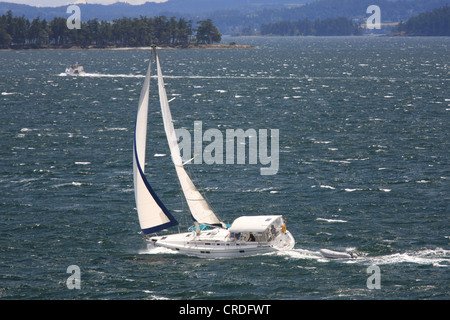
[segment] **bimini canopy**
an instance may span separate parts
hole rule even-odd
[[[229,229],[229,231],[233,233],[248,232],[264,232],[272,223],[276,227],[280,226],[283,223],[281,215],[265,215],[261,216],[243,216],[238,218],[234,221]]]

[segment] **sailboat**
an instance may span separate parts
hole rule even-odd
[[[262,254],[282,250],[289,250],[294,247],[295,241],[291,233],[287,230],[285,221],[281,215],[242,216],[233,221],[229,226],[217,217],[203,196],[197,189],[184,168],[170,110],[157,50],[154,46],[152,52],[156,63],[159,97],[164,127],[173,163],[191,215],[195,225],[183,232],[159,235],[155,232],[166,231],[178,225],[177,221],[154,191],[145,175],[145,161],[148,111],[150,86],[150,76],[152,65],[151,57],[139,101],[136,121],[133,151],[133,165],[134,187],[137,212],[141,229],[148,248],[162,247],[173,250],[186,255],[207,258],[229,258]]]

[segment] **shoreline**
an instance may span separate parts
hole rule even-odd
[[[116,51],[127,50],[149,50],[153,48],[151,46],[139,47],[114,47],[116,46],[102,47],[91,46],[85,47],[76,46],[66,47],[58,47],[48,46],[50,47],[32,48],[14,48],[0,49],[0,51],[9,51],[32,50],[112,50]],[[171,50],[190,49],[252,49],[257,48],[251,45],[229,44],[193,44],[185,47],[177,46],[156,46],[157,50],[162,50],[167,49]]]

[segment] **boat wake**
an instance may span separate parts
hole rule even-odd
[[[397,253],[380,256],[369,256],[361,252],[357,252],[357,258],[338,258],[336,259],[324,257],[320,250],[294,249],[283,251],[279,251],[262,254],[268,256],[276,256],[294,260],[311,260],[326,263],[332,262],[367,265],[379,265],[408,264],[429,265],[436,267],[450,267],[450,250],[447,250],[440,248],[430,249],[412,251],[408,251],[404,253]],[[138,253],[141,254],[155,255],[162,254],[180,254],[179,252],[169,249],[161,247],[155,247],[142,250]],[[354,252],[354,248],[348,248],[345,252]]]
[[[427,249],[414,251],[409,251],[402,253],[396,253],[388,255],[371,257],[369,256],[363,257],[359,259],[362,263],[374,265],[398,264],[403,263],[408,263],[424,265],[431,265],[435,267],[450,267],[450,250],[446,250],[441,248],[437,248],[435,249]]]
[[[299,259],[314,260],[320,262],[325,262],[336,261],[344,263],[355,263],[365,265],[387,265],[407,263],[425,265],[431,265],[435,267],[450,267],[450,250],[446,250],[441,248],[417,250],[413,250],[402,253],[396,253],[380,256],[370,256],[365,253],[354,250],[354,248],[348,248],[344,251],[356,253],[356,258],[337,258],[325,257],[320,250],[318,251],[302,249],[294,249],[286,251],[281,251],[273,253],[273,254],[293,259]]]

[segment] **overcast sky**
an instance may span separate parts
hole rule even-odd
[[[100,4],[105,4],[105,5],[114,3],[119,2],[119,0],[4,0],[0,0],[1,1],[13,3],[23,4],[32,5],[30,6],[51,7],[64,6],[66,5],[79,3]],[[120,0],[122,2],[126,2],[134,5],[138,5],[142,4],[146,2],[164,2],[168,0]]]

